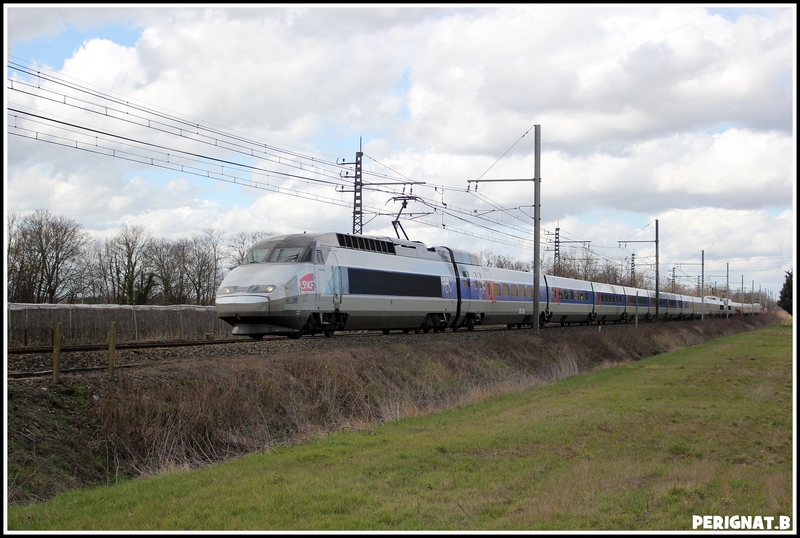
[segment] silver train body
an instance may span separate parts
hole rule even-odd
[[[540,275],[538,316],[533,311],[533,273],[481,266],[478,257],[468,252],[441,246],[428,247],[421,243],[391,238],[334,233],[273,236],[254,244],[244,262],[225,277],[216,296],[217,316],[234,327],[232,333],[258,339],[266,335],[284,335],[294,338],[323,331],[328,337],[339,330],[428,331],[471,329],[476,325],[532,326],[533,322],[570,324],[574,323],[648,321],[656,317],[655,291],[544,275]],[[706,316],[726,316],[725,312],[747,314],[760,312],[760,305],[731,303],[711,295],[703,298],[660,292],[658,316],[667,319],[691,319]]]

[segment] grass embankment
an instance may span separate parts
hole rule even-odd
[[[676,352],[626,364],[435,414],[322,435],[309,444],[280,447],[223,464],[95,489],[65,493],[48,502],[8,508],[9,529],[137,530],[374,529],[398,530],[519,529],[691,529],[693,515],[792,515],[793,485],[792,325],[773,325],[764,329],[722,338]]]

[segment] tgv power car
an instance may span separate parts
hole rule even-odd
[[[633,288],[541,275],[539,286],[539,316],[533,313],[533,273],[482,266],[478,257],[468,252],[441,246],[427,248],[423,243],[390,238],[334,233],[275,235],[257,243],[250,249],[244,262],[225,277],[216,297],[217,315],[233,327],[233,333],[258,339],[266,335],[284,335],[294,338],[323,331],[328,336],[339,330],[369,330],[438,331],[463,328],[470,330],[476,325],[531,326],[538,319],[538,323],[557,322],[562,324],[653,319],[656,314],[655,292]],[[673,319],[698,317],[716,312],[711,304],[699,298],[660,293],[658,317]]]

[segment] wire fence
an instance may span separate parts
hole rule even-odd
[[[228,338],[230,326],[218,318],[214,306],[177,305],[162,306],[148,305],[134,305],[33,304],[11,303],[7,305],[6,329],[7,333],[7,347],[36,347],[53,345],[53,328],[56,323],[61,324],[61,345],[97,345],[107,343],[110,323],[115,321],[118,343],[128,343],[154,341],[220,339]]]

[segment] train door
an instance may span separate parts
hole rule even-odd
[[[343,271],[337,260],[336,254],[331,253],[329,259],[331,263],[332,271],[332,297],[334,309],[339,309],[343,298]]]
[[[321,265],[316,265],[316,280],[315,284],[316,290],[318,308],[324,310],[328,306],[332,304],[332,296],[330,293],[326,293],[326,289],[328,285],[329,272],[326,271],[326,267]]]
[[[317,301],[321,310],[332,309],[338,309],[342,300],[342,270],[338,263],[336,254],[330,253],[328,257],[328,265],[316,265],[316,281]]]

